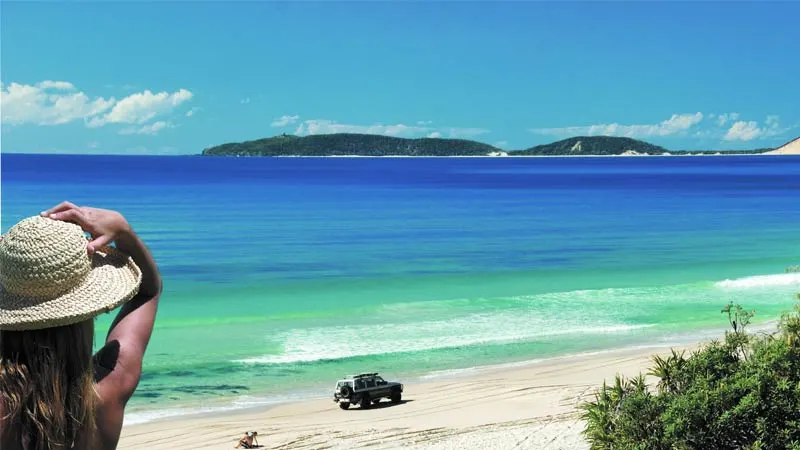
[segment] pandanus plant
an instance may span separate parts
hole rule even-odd
[[[675,393],[679,392],[681,388],[678,375],[685,365],[687,360],[684,357],[685,351],[678,352],[674,349],[671,349],[671,354],[664,359],[659,355],[653,356],[652,360],[654,364],[647,373],[650,375],[659,378],[657,385],[658,392],[664,392]]]
[[[590,401],[580,405],[582,412],[581,417],[587,424],[584,435],[594,449],[614,449],[614,424],[626,399],[632,395],[646,393],[647,386],[643,374],[637,376],[629,379],[617,374],[614,383],[611,387],[604,381],[602,387],[594,396],[594,401]]]

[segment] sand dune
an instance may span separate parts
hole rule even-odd
[[[263,410],[245,411],[220,415],[181,418],[125,427],[118,449],[154,449],[181,448],[214,449],[232,448],[238,438],[247,430],[258,430],[261,444],[270,449],[372,448],[459,449],[467,448],[496,449],[584,449],[589,447],[579,433],[584,428],[575,406],[590,397],[604,379],[611,381],[617,372],[630,376],[647,371],[651,354],[668,352],[667,347],[618,351],[550,360],[502,370],[489,368],[463,376],[407,385],[403,403],[394,406],[386,402],[366,411],[355,408],[343,412],[328,398],[282,405]]]
[[[800,137],[799,137],[774,150],[765,153],[765,154],[782,155],[800,155]]]

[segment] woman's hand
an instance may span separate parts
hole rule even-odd
[[[79,207],[70,202],[65,201],[54,207],[41,213],[42,216],[57,220],[67,221],[75,223],[91,235],[92,239],[88,245],[88,253],[93,253],[97,248],[107,245],[121,237],[132,233],[132,229],[126,219],[118,212],[111,210],[88,207]]]

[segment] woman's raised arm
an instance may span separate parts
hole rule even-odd
[[[87,207],[80,207],[68,202],[64,202],[41,214],[57,220],[73,222],[81,226],[92,238],[87,247],[90,253],[112,242],[116,244],[117,249],[131,256],[142,272],[142,281],[137,295],[123,306],[112,324],[106,339],[106,344],[95,356],[101,372],[97,378],[98,388],[104,398],[113,397],[122,409],[137,387],[140,379],[144,354],[152,333],[162,286],[162,281],[157,267],[150,252],[126,220],[120,213],[111,210]]]

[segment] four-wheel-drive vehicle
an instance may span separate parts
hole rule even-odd
[[[381,399],[386,398],[390,399],[392,403],[396,404],[401,402],[403,387],[402,383],[392,382],[387,382],[376,373],[365,373],[356,375],[337,381],[334,393],[334,402],[338,403],[340,408],[344,409],[348,409],[351,404],[360,404],[362,409],[368,408],[373,404],[379,403]]]

